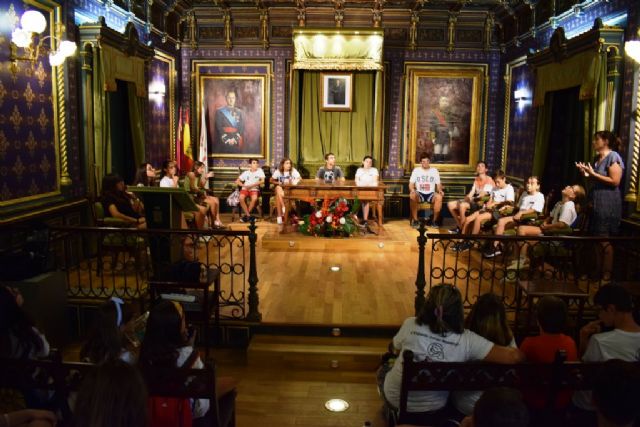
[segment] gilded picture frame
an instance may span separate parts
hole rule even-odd
[[[431,162],[441,171],[464,172],[473,172],[477,161],[482,158],[486,136],[486,104],[487,64],[439,64],[409,63],[404,66],[406,76],[404,104],[405,113],[404,128],[405,150],[405,165],[409,171],[420,163],[420,156],[424,153],[431,155]]]
[[[352,111],[353,99],[353,73],[321,73],[321,111],[327,111],[348,112]]]
[[[226,63],[203,61],[194,61],[195,95],[192,101],[193,109],[197,114],[197,119],[192,120],[198,131],[192,131],[197,148],[203,127],[201,119],[204,115],[209,158],[242,159],[255,158],[269,160],[269,150],[271,134],[271,92],[272,66],[271,62]],[[233,100],[228,97],[232,91],[235,96]]]

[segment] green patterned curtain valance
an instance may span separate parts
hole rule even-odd
[[[293,30],[294,58],[293,68],[300,70],[374,70],[381,71],[383,67],[383,29],[317,29],[298,28]]]
[[[555,62],[541,66],[536,69],[536,82],[533,104],[536,108],[544,104],[546,93],[569,88],[571,87],[580,86],[580,92],[579,99],[582,100],[590,99],[594,97],[597,84],[600,77],[600,68],[601,56],[596,50],[592,50],[577,54],[561,62]]]

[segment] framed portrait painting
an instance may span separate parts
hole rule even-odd
[[[209,156],[227,158],[265,158],[267,132],[269,112],[268,93],[268,80],[267,75],[254,74],[250,75],[224,74],[206,75],[202,73],[199,77],[199,118],[204,117],[207,135]]]
[[[350,73],[321,73],[321,110],[326,111],[352,111],[352,78],[354,76]]]
[[[411,168],[420,163],[420,157],[424,154],[430,155],[432,163],[438,164],[438,169],[446,171],[474,171],[476,161],[480,159],[485,138],[481,135],[486,108],[482,106],[487,102],[484,88],[486,80],[486,65],[467,65],[463,64],[441,65],[406,64],[405,71],[407,76],[405,92],[405,137],[407,152],[407,167]]]

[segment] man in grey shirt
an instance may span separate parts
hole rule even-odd
[[[326,183],[332,183],[336,181],[344,181],[345,177],[343,172],[340,167],[335,165],[335,156],[332,152],[325,154],[325,166],[319,168],[315,178],[319,181],[323,181]]]

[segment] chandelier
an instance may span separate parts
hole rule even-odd
[[[57,23],[54,35],[41,37],[47,26],[47,21],[45,17],[41,12],[34,10],[30,10],[23,13],[20,20],[20,26],[14,29],[12,33],[10,57],[12,71],[15,75],[17,71],[18,61],[30,61],[33,70],[41,52],[45,50],[44,43],[47,39],[51,39],[51,43],[52,47],[57,45],[57,49],[49,49],[49,62],[51,66],[61,66],[67,58],[75,54],[77,47],[75,43],[67,40],[63,40],[64,27],[61,23]],[[23,50],[22,55],[19,55],[19,48]]]

